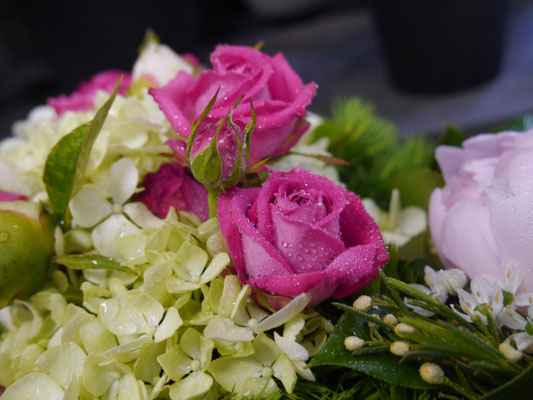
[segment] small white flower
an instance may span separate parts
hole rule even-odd
[[[72,199],[70,203],[70,208],[74,221],[83,228],[89,228],[97,225],[92,231],[91,236],[94,248],[101,254],[120,261],[123,259],[116,248],[116,241],[119,237],[139,232],[139,227],[160,226],[163,222],[156,217],[141,203],[135,203],[123,204],[134,194],[138,181],[138,172],[133,161],[128,158],[122,158],[114,163],[109,170],[106,191],[94,184],[84,185]],[[111,197],[111,202],[107,199]]]
[[[425,274],[425,283],[431,288],[432,292],[437,292],[443,290],[439,287],[443,287],[449,295],[457,295],[457,290],[463,288],[466,284],[468,280],[466,275],[461,269],[434,270],[427,265],[424,270]]]
[[[399,248],[406,245],[415,237],[424,232],[427,228],[427,219],[426,212],[421,208],[412,206],[401,209],[400,194],[398,189],[393,189],[390,203],[389,212],[382,211],[372,199],[366,198],[362,200],[366,210],[374,219],[380,228],[384,241]]]

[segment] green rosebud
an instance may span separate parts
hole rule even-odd
[[[5,307],[15,297],[26,297],[35,292],[41,285],[49,270],[54,252],[54,246],[52,225],[48,215],[40,212],[39,206],[33,203],[17,201],[8,203],[0,203],[0,308]]]

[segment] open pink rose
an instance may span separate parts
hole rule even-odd
[[[275,295],[294,297],[303,292],[309,292],[312,296],[311,305],[316,304],[332,296],[337,298],[349,295],[372,280],[389,257],[377,226],[372,218],[368,215],[358,197],[326,178],[312,174],[304,170],[296,169],[289,172],[274,172],[260,188],[245,189],[237,188],[222,194],[218,200],[218,214],[221,230],[227,240],[229,249],[241,281]]]
[[[48,104],[53,107],[58,115],[68,111],[87,111],[93,107],[96,93],[99,90],[112,93],[121,75],[124,75],[118,93],[121,95],[125,95],[131,83],[131,74],[127,72],[116,70],[107,70],[99,73],[93,76],[89,81],[80,83],[76,91],[69,95],[60,95],[59,97],[47,99]]]
[[[463,269],[471,278],[484,274],[492,276],[505,282],[505,274],[511,266],[515,266],[522,277],[527,291],[533,291],[533,275],[532,271],[533,247],[533,129],[524,133],[506,132],[495,135],[489,134],[478,135],[464,142],[462,148],[446,146],[437,147],[436,157],[443,173],[446,184],[444,188],[435,190],[430,198],[429,219],[432,236],[439,256],[446,267]]]
[[[196,121],[215,94],[219,90],[217,101],[205,121],[207,123],[216,123],[230,111],[240,97],[245,96],[233,115],[234,122],[240,126],[245,126],[250,119],[251,101],[257,113],[257,124],[252,136],[251,149],[251,158],[252,162],[268,156],[279,156],[288,151],[310,126],[304,119],[306,108],[311,102],[317,86],[313,83],[305,85],[288,64],[282,54],[270,57],[261,52],[250,47],[238,46],[218,46],[211,55],[213,70],[205,70],[197,77],[182,71],[167,85],[161,88],[152,88],[150,92],[176,131],[187,138],[191,131],[191,120]]]
[[[143,203],[156,215],[161,218],[165,218],[170,208],[173,207],[177,210],[190,212],[195,214],[203,221],[208,219],[209,213],[206,189],[185,171],[180,165],[174,164],[164,164],[157,173],[147,175],[144,182],[145,190],[138,195],[137,200]]]
[[[0,191],[0,202],[9,202],[19,200],[26,200],[28,199],[24,196],[17,193],[9,192],[1,190]]]

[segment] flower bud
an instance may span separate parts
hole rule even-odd
[[[501,342],[498,348],[501,353],[505,356],[507,360],[514,362],[518,361],[522,358],[523,354],[521,351],[519,351],[512,346],[509,342]]]
[[[446,377],[443,370],[436,363],[426,362],[420,367],[419,372],[422,379],[428,383],[433,384],[440,384],[444,383]]]
[[[388,314],[384,316],[383,321],[388,324],[392,326],[396,326],[398,323],[398,321],[396,317],[392,314]]]
[[[371,297],[366,295],[361,295],[363,296],[360,296],[355,300],[352,307],[360,311],[366,311],[371,308],[372,303],[372,299]]]
[[[404,323],[399,323],[401,324],[396,325],[395,330],[395,334],[401,337],[403,333],[404,334],[406,333],[409,334],[414,333],[417,331],[413,327],[409,325]]]
[[[390,349],[391,353],[397,356],[403,356],[408,352],[410,351],[410,347],[408,343],[401,341],[396,341],[391,344]]]
[[[365,341],[356,336],[347,336],[344,341],[345,348],[350,351],[353,351],[358,350],[364,346],[365,345]]]
[[[0,212],[0,308],[5,307],[14,297],[24,297],[30,295],[40,286],[48,271],[53,254],[54,243],[52,229],[46,214],[39,215],[39,205],[27,202],[17,201],[10,203],[1,203]]]

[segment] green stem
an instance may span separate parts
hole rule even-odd
[[[217,215],[217,200],[220,193],[220,189],[218,188],[207,188],[208,194],[208,198],[209,214],[210,218],[212,217],[216,217]]]

